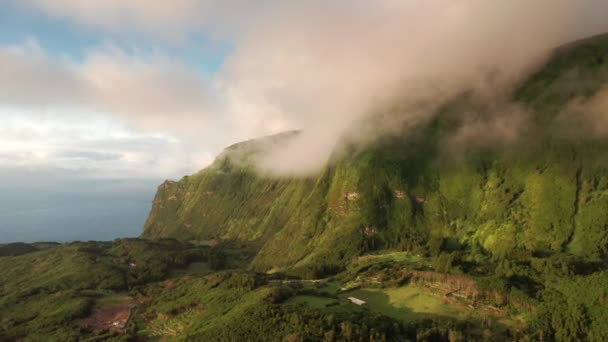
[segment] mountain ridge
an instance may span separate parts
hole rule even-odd
[[[332,161],[318,175],[309,177],[279,177],[257,173],[251,162],[252,151],[268,140],[276,143],[287,136],[279,135],[233,145],[225,150],[211,166],[194,175],[160,187],[142,237],[147,238],[216,239],[238,240],[259,246],[260,250],[252,265],[258,271],[280,270],[310,276],[333,273],[351,258],[377,249],[398,248],[434,254],[461,248],[481,248],[487,253],[510,253],[511,249],[536,253],[568,252],[581,256],[605,257],[608,247],[606,234],[594,222],[608,226],[608,218],[597,211],[608,201],[602,194],[608,187],[607,171],[600,161],[607,141],[586,136],[571,140],[558,134],[565,125],[558,119],[562,107],[577,98],[589,97],[600,90],[607,75],[605,57],[608,51],[607,35],[575,43],[568,51],[560,47],[553,58],[515,92],[514,99],[533,109],[534,116],[519,141],[507,146],[470,146],[455,161],[445,157],[445,139],[463,126],[461,113],[472,106],[466,99],[446,104],[430,122],[408,136],[387,136],[364,148],[355,148]],[[244,154],[248,162],[240,164],[229,156],[245,146],[252,150]],[[583,87],[574,87],[568,78],[573,72],[585,80]]]

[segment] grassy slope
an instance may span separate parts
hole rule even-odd
[[[482,340],[482,335],[491,340],[512,340],[515,333],[536,340],[538,336],[514,326],[504,325],[485,328],[480,317],[467,306],[468,301],[444,303],[440,294],[434,295],[415,284],[400,286],[400,274],[409,269],[428,268],[430,259],[401,252],[360,257],[339,278],[320,283],[309,281],[281,283],[279,275],[258,274],[241,270],[212,271],[200,260],[210,260],[209,247],[199,248],[170,241],[119,240],[111,243],[76,243],[14,257],[0,258],[0,265],[5,272],[1,277],[0,308],[0,337],[17,337],[23,340],[75,341],[80,340],[127,340],[136,336],[169,340],[246,341],[323,340],[444,340],[450,336],[460,336],[465,340]],[[534,326],[550,332],[554,325],[570,325],[570,317],[579,321],[582,313],[584,321],[570,330],[578,334],[581,328],[597,339],[604,338],[606,313],[605,271],[586,276],[566,276],[559,273],[562,268],[558,266],[553,276],[546,272],[548,286],[540,293],[544,298],[537,309],[544,315],[533,321]],[[124,302],[140,303],[126,334],[93,333],[82,328],[79,322],[94,309]],[[376,287],[344,292],[339,291],[348,282],[357,282],[363,286],[370,277],[378,278],[371,285]],[[370,300],[370,309],[362,309],[346,302],[347,295]],[[584,297],[575,295],[582,287],[586,290]],[[509,324],[508,316],[498,318]],[[136,267],[127,266],[130,261],[136,263]],[[240,256],[234,251],[225,255]]]
[[[587,339],[604,340],[608,338],[605,281],[606,259],[608,255],[608,170],[605,158],[608,142],[589,134],[588,128],[576,120],[565,120],[561,114],[571,101],[589,98],[606,85],[608,73],[608,35],[560,49],[553,59],[518,89],[513,98],[533,111],[533,119],[518,144],[498,147],[470,146],[454,158],[446,157],[450,135],[459,127],[463,110],[478,109],[466,99],[447,104],[434,120],[407,137],[387,137],[362,150],[354,149],[337,157],[322,173],[313,178],[276,178],[261,176],[239,158],[250,158],[262,148],[254,142],[231,147],[230,152],[238,151],[239,159],[221,155],[212,166],[196,175],[161,186],[143,236],[156,238],[169,236],[186,239],[234,239],[248,242],[260,249],[251,266],[255,271],[279,270],[309,278],[318,277],[341,270],[356,256],[374,251],[399,250],[435,257],[431,267],[440,272],[465,272],[475,276],[481,287],[507,293],[509,305],[525,311],[536,305],[537,311],[529,312],[532,339],[560,340]],[[355,191],[359,196],[349,200],[347,194]],[[396,196],[395,191],[402,191],[406,196]]]
[[[282,341],[286,340],[335,341],[355,341],[359,340],[382,341],[386,340],[397,341],[412,340],[417,335],[427,332],[436,338],[445,339],[449,331],[467,336],[469,325],[447,320],[423,320],[412,316],[410,322],[392,319],[373,311],[363,310],[338,299],[337,292],[332,291],[334,283],[324,286],[321,292],[331,291],[324,296],[305,287],[298,290],[291,287],[265,281],[264,276],[245,272],[222,272],[202,277],[188,276],[159,284],[150,284],[140,291],[145,308],[137,320],[141,335],[164,337],[170,340],[246,341]],[[471,340],[478,340],[480,336],[476,333],[469,336]],[[503,335],[494,335],[495,340],[502,340]],[[427,318],[438,318],[435,314]]]
[[[370,309],[379,311],[389,316],[399,319],[404,319],[408,320],[420,318],[420,314],[429,314],[460,319],[466,318],[466,314],[472,312],[472,310],[463,305],[454,304],[450,305],[445,305],[440,298],[431,295],[426,291],[414,286],[405,287],[382,290],[375,289],[367,290],[356,290],[347,295],[366,300],[369,304]]]
[[[66,244],[14,257],[0,257],[0,335],[0,339],[4,336],[21,337],[27,340],[54,340],[68,341],[80,339],[88,334],[78,325],[78,319],[85,317],[96,304],[104,304],[118,293],[123,294],[139,285],[162,279],[168,275],[171,269],[184,266],[191,260],[205,258],[207,250],[172,241],[157,241],[153,242],[130,239],[124,239],[111,242],[94,242]],[[136,267],[129,267],[130,262],[136,263]]]

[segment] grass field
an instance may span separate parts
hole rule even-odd
[[[375,254],[371,254],[358,257],[356,261],[359,263],[370,263],[386,261],[391,261],[407,265],[411,267],[420,265],[424,260],[421,256],[415,255],[409,252],[387,252],[389,253]]]
[[[339,294],[342,283],[341,283],[337,281],[330,281],[326,283],[325,283],[323,288],[321,288],[321,292],[327,293],[331,295],[335,295]]]
[[[482,309],[475,309],[460,303],[451,303],[445,302],[442,298],[432,294],[427,290],[423,288],[415,286],[406,286],[401,288],[379,289],[365,289],[350,291],[341,295],[342,299],[350,296],[367,301],[367,309],[377,312],[396,319],[407,321],[426,318],[445,317],[460,320],[465,320],[481,322],[481,315],[492,316],[491,321],[498,324],[492,324],[492,329],[496,332],[502,332],[508,327],[517,327],[522,325],[521,319],[508,316],[495,316]],[[349,305],[354,309],[354,305]]]
[[[367,301],[367,309],[401,320],[409,320],[423,318],[430,316],[439,316],[460,319],[465,319],[475,315],[474,310],[464,304],[444,302],[440,297],[434,295],[422,288],[415,286],[406,286],[401,288],[379,289],[362,289],[346,292],[339,295],[341,299],[339,309],[360,309],[350,303],[345,299],[352,296]],[[325,308],[332,304],[338,303],[338,300],[329,297],[309,295],[299,295],[289,299],[286,303],[295,304],[304,304],[316,309]],[[320,293],[330,296],[338,294],[340,284],[336,282],[328,282],[324,287],[320,289]]]
[[[367,301],[369,309],[397,319],[405,319],[409,320],[424,317],[426,313],[428,315],[449,317],[459,319],[463,319],[473,314],[473,310],[465,305],[447,303],[443,302],[441,298],[434,296],[424,289],[414,286],[407,286],[405,287],[390,289],[368,289],[356,290],[343,295],[344,296],[352,296]]]

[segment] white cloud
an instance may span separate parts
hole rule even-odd
[[[67,18],[81,25],[111,32],[136,31],[156,37],[184,37],[193,32],[228,36],[234,42],[234,52],[227,58],[223,67],[211,80],[185,64],[162,55],[134,56],[112,47],[91,50],[82,62],[52,60],[32,44],[20,47],[0,50],[0,103],[32,109],[76,107],[87,112],[109,113],[144,132],[164,131],[189,143],[206,156],[233,141],[293,128],[303,128],[305,132],[298,141],[264,161],[268,167],[285,172],[312,172],[324,163],[341,135],[351,133],[370,114],[398,103],[396,126],[407,120],[416,121],[426,119],[443,100],[466,90],[475,90],[479,96],[495,96],[494,89],[509,88],[545,57],[550,48],[574,39],[608,29],[604,16],[608,7],[605,1],[595,0],[519,0],[499,2],[483,0],[455,1],[450,0],[310,1],[211,1],[180,0],[172,1],[130,0],[27,0],[18,2],[23,6],[36,9],[55,17]]]
[[[211,105],[210,95],[211,89],[210,85],[200,73],[179,62],[162,55],[154,55],[135,57],[111,46],[90,51],[82,63],[51,59],[35,43],[27,42],[21,46],[0,48],[0,101],[4,104],[42,109],[49,108],[82,108],[122,115],[130,120],[148,125],[153,129],[172,123],[171,118],[187,118],[190,122],[190,127],[200,127],[208,113],[208,105]],[[181,128],[186,126],[176,120]]]
[[[22,6],[30,6],[52,16],[71,19],[83,25],[109,30],[139,29],[157,31],[181,31],[193,24],[193,18],[200,8],[198,1],[190,0],[157,1],[141,0],[89,0],[85,1],[73,0],[21,0],[16,3]]]
[[[235,0],[122,0],[11,0],[21,7],[38,11],[53,17],[67,19],[86,27],[116,33],[142,33],[166,40],[185,40],[189,33],[204,30],[210,37],[234,34],[265,18],[273,9],[290,0],[267,0],[259,1]]]
[[[46,170],[55,177],[59,174],[77,174],[88,177],[133,177],[174,178],[194,172],[211,161],[210,155],[218,151],[219,147],[209,143],[209,150],[200,151],[199,146],[191,143],[201,135],[211,136],[207,130],[207,107],[209,83],[201,73],[160,53],[141,55],[131,55],[109,44],[86,51],[82,61],[51,57],[33,38],[22,44],[0,47],[0,160],[0,169]]]
[[[58,121],[58,115],[41,116],[35,113],[11,109],[1,108],[0,115],[3,119],[3,124],[0,128],[0,170],[19,168],[25,170],[61,170],[87,177],[104,178],[128,178],[133,177],[154,178],[179,177],[194,170],[193,166],[203,161],[191,159],[196,155],[188,144],[173,137],[162,134],[144,134],[136,132],[121,124],[98,115],[89,115],[85,116],[63,113]]]
[[[12,104],[43,107],[53,105],[77,105],[82,98],[86,89],[85,85],[72,71],[69,66],[62,63],[51,61],[41,49],[35,41],[29,40],[20,45],[0,48],[0,101],[4,104]]]
[[[202,75],[180,63],[163,56],[156,56],[140,58],[132,57],[117,49],[90,52],[83,64],[76,66],[74,70],[88,87],[87,96],[92,105],[122,116],[150,129],[171,128],[176,125],[183,130],[189,127],[194,130],[202,127],[208,117],[212,99],[210,85]],[[186,125],[181,120],[186,120],[190,123]]]
[[[608,30],[605,17],[595,13],[607,13],[608,3],[597,1],[542,0],[533,2],[521,0],[502,2],[479,0],[464,1],[434,0],[317,2],[291,3],[270,20],[243,35],[236,46],[234,53],[226,62],[221,79],[231,99],[233,116],[244,122],[243,127],[255,132],[268,132],[279,127],[305,129],[300,138],[263,162],[268,168],[284,172],[311,172],[323,165],[342,135],[356,136],[364,134],[359,123],[371,114],[390,108],[399,108],[388,125],[401,127],[403,122],[415,122],[430,117],[444,100],[466,91],[473,91],[482,97],[492,97],[507,91],[548,56],[550,49],[571,40]]]

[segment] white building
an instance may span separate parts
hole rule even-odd
[[[363,300],[353,297],[348,297],[347,299],[352,303],[359,306],[363,306],[367,304],[367,302]]]

